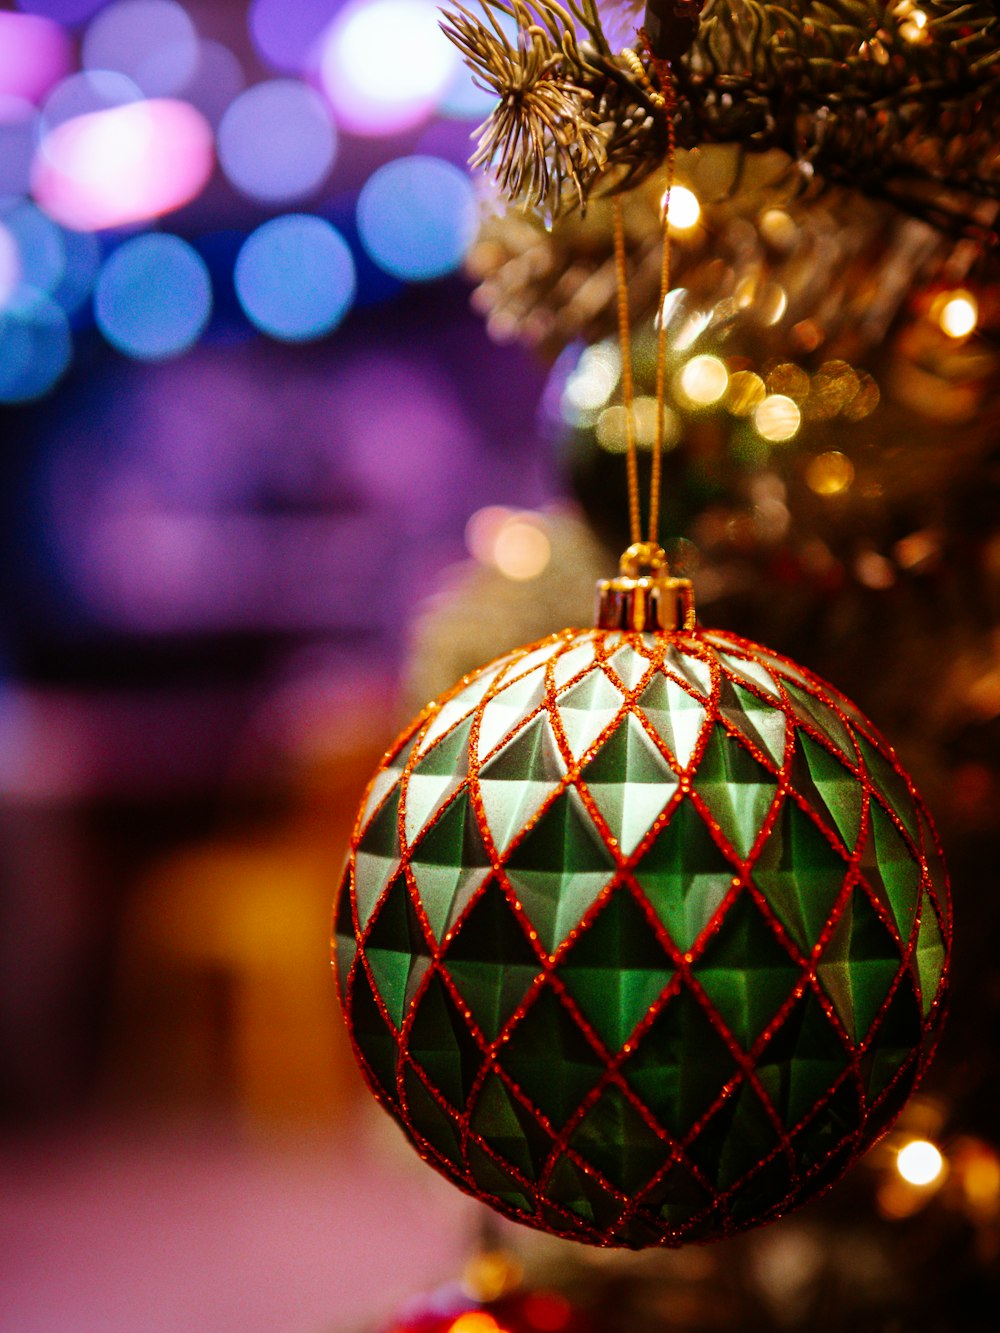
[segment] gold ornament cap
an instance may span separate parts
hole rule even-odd
[[[656,542],[638,542],[630,546],[621,557],[617,578],[597,581],[598,599],[597,628],[644,632],[691,631],[696,623],[693,589],[690,580],[671,577],[664,550]]]

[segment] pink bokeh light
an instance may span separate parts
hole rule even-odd
[[[59,25],[46,18],[2,11],[0,15],[0,94],[38,102],[73,66],[73,52],[69,37]]]
[[[56,221],[75,230],[93,231],[133,224],[173,211],[197,196],[209,181],[214,165],[213,133],[206,119],[187,103],[170,99],[152,99],[85,114],[56,126],[43,138],[32,169],[32,192],[39,205]]]

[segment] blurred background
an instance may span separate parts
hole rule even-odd
[[[704,618],[760,639],[832,679],[890,735],[937,815],[953,871],[958,924],[954,1011],[933,1076],[895,1137],[819,1205],[756,1236],[678,1255],[601,1256],[503,1228],[516,1258],[455,1286],[482,1239],[478,1210],[414,1157],[362,1088],[342,1032],[327,960],[330,907],[357,801],[376,761],[412,710],[506,648],[590,619],[593,579],[613,568],[625,536],[623,426],[605,211],[551,233],[515,213],[503,218],[467,167],[470,133],[490,110],[423,0],[0,0],[0,1101],[0,1327],[12,1330],[357,1330],[418,1327],[489,1333],[505,1325],[467,1303],[527,1276],[518,1329],[934,1328],[975,1328],[1000,1285],[1000,1166],[997,1104],[1000,746],[1000,460],[997,449],[1000,295],[989,255],[883,210],[788,188],[780,162],[744,176],[726,149],[681,157],[675,226],[679,283],[670,306],[673,401],[667,523],[674,566],[694,577]],[[645,293],[661,180],[629,205],[637,316]],[[637,373],[648,416],[651,352],[639,340]]]

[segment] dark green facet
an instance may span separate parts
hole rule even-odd
[[[870,805],[871,830],[862,855],[861,870],[871,890],[895,920],[902,939],[908,941],[915,922],[921,887],[921,869],[904,839],[878,802],[873,800]]]
[[[388,1026],[378,1007],[365,969],[360,964],[352,975],[349,997],[349,1013],[353,1033],[364,1058],[370,1076],[382,1093],[393,1105],[397,1104],[397,1075],[399,1052],[396,1036]]]
[[[782,1211],[782,1204],[793,1188],[791,1167],[784,1153],[778,1152],[740,1185],[729,1201],[728,1212],[732,1222],[739,1226],[768,1220]]]
[[[916,975],[920,988],[923,1015],[928,1016],[939,988],[944,968],[946,953],[940,927],[929,895],[925,893],[923,897],[920,926],[914,960]]]
[[[606,1189],[590,1174],[573,1163],[570,1158],[563,1156],[559,1160],[549,1179],[547,1193],[552,1200],[593,1225],[602,1231],[615,1226],[623,1210],[623,1203]]]
[[[864,800],[863,788],[856,777],[842,763],[803,730],[795,732],[795,745],[791,771],[792,783],[795,789],[812,807],[832,830],[839,832],[848,851],[854,850],[860,832]]]
[[[635,717],[629,713],[580,774],[625,857],[632,854],[677,789],[678,777]]]
[[[879,790],[886,799],[915,843],[919,845],[919,822],[915,806],[907,784],[888,759],[859,733],[858,740],[865,766]]]
[[[784,1019],[779,1029],[770,1039],[757,1061],[757,1074],[766,1093],[788,1131],[797,1126],[833,1085],[849,1065],[849,1053],[812,990],[807,989]]]
[[[679,768],[685,768],[690,762],[705,722],[706,712],[703,700],[695,697],[674,679],[660,672],[656,672],[640,694],[637,706],[674,757]]]
[[[472,720],[470,716],[422,756],[411,772],[407,781],[405,796],[405,836],[411,844],[435,813],[457,789],[466,778],[466,766],[464,762]]]
[[[707,1121],[687,1149],[687,1155],[704,1177],[719,1191],[728,1191],[778,1145],[778,1134],[759,1097],[752,1087],[744,1081],[733,1091]]]
[[[366,940],[365,951],[376,988],[395,1026],[400,1028],[411,994],[409,984],[414,968],[429,962],[430,953],[409,894],[404,875],[397,875],[391,883],[372,923]],[[423,965],[421,975],[427,970]]]
[[[335,974],[341,1005],[346,1005],[349,972],[357,953],[358,945],[354,925],[350,888],[350,869],[349,864],[343,874],[335,902],[333,941],[335,956]]]
[[[862,1058],[861,1067],[869,1102],[873,1102],[883,1091],[919,1046],[922,1029],[922,1012],[909,973],[904,973],[882,1017],[870,1046]]]
[[[748,891],[744,890],[728,909],[720,928],[710,939],[702,955],[693,965],[692,973],[733,1035],[745,1050],[749,1050],[789,997],[801,972],[781,945]]]
[[[490,872],[491,862],[477,825],[466,788],[461,791],[423,835],[411,854],[410,869],[423,907],[436,940],[440,940],[464,909]]]
[[[743,687],[724,678],[720,683],[719,711],[721,715],[778,767],[782,765],[785,753],[787,725],[784,713],[763,701]]]
[[[611,1084],[605,1088],[597,1102],[591,1107],[570,1137],[569,1146],[584,1160],[597,1169],[610,1184],[624,1193],[632,1194],[646,1185],[662,1167],[669,1148],[632,1105],[618,1086]]]
[[[792,1142],[799,1170],[803,1171],[826,1158],[842,1143],[856,1134],[863,1122],[864,1112],[857,1083],[852,1075],[848,1075],[794,1135]]]
[[[637,1049],[622,1066],[622,1072],[629,1084],[652,1112],[657,1121],[676,1139],[685,1137],[720,1094],[724,1086],[736,1073],[736,1064],[733,1056],[693,995],[686,988],[668,1001],[638,1045]]]
[[[500,886],[492,878],[473,904],[447,948],[445,966],[480,1030],[489,1041],[494,1041],[515,1010],[521,1003],[540,970],[539,961]]]
[[[727,839],[743,859],[749,855],[774,801],[776,792],[775,778],[751,754],[731,738],[721,724],[716,723],[712,729],[692,784]]]
[[[532,1212],[532,1202],[515,1177],[502,1169],[498,1163],[474,1143],[470,1142],[468,1146],[468,1159],[472,1178],[479,1189],[514,1211],[527,1214]]]
[[[400,792],[397,786],[388,799],[368,825],[359,843],[355,856],[355,890],[359,925],[362,930],[366,927],[376,904],[389,881],[400,867],[400,849],[398,823]]]
[[[407,1066],[403,1074],[404,1096],[413,1127],[430,1145],[460,1171],[463,1170],[459,1132],[455,1124],[433,1097],[413,1069]]]
[[[797,717],[815,728],[825,740],[830,741],[849,763],[856,764],[857,758],[850,730],[835,710],[807,690],[789,682],[786,677],[784,684]]]
[[[504,1070],[535,1107],[543,1113],[556,1130],[562,1128],[597,1082],[604,1068],[602,1060],[584,1036],[550,987],[544,987],[526,1014],[517,1024],[498,1054],[498,1060]]]
[[[900,947],[878,916],[864,890],[857,886],[852,893],[817,965],[818,978],[849,1035],[858,1043],[864,1041],[901,965]]]
[[[579,760],[619,714],[624,697],[603,672],[596,668],[558,697],[558,712],[563,732],[574,759]]]
[[[644,1206],[656,1212],[661,1220],[671,1227],[682,1227],[693,1218],[705,1212],[711,1205],[712,1197],[684,1162],[675,1161],[660,1180],[649,1191],[643,1198]]]
[[[653,843],[636,864],[634,876],[654,910],[681,951],[690,950],[732,887],[735,870],[713,838],[700,814],[689,799],[682,799]]]
[[[508,880],[535,926],[546,949],[552,953],[579,923],[614,873],[615,863],[588,814],[575,788],[566,788],[544,812],[511,854],[505,868]]]
[[[546,712],[542,713],[525,727],[479,770],[479,785],[490,834],[498,851],[503,854],[517,833],[528,823],[558,786],[566,771]]]
[[[813,821],[792,798],[786,797],[769,835],[754,863],[753,879],[800,950],[808,956],[824,930],[844,886],[848,863]]]
[[[475,1101],[470,1118],[470,1128],[487,1142],[502,1157],[529,1179],[538,1180],[552,1150],[553,1139],[533,1114],[520,1103],[496,1074],[490,1073],[486,1078]]]
[[[628,890],[623,887],[614,891],[591,924],[581,934],[561,963],[558,974],[586,1018],[612,1054],[621,1049],[637,1025],[668,986],[674,974],[669,958],[658,941],[645,915]]]
[[[407,1047],[412,1058],[451,1105],[460,1110],[464,1108],[483,1060],[483,1055],[466,1023],[439,976],[434,974],[419,999],[410,1030]]]

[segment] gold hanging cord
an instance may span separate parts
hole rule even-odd
[[[664,112],[668,130],[667,185],[661,208],[662,247],[656,359],[656,432],[652,458],[649,505],[648,542],[656,546],[658,537],[666,411],[665,404],[667,347],[667,335],[664,306],[670,287],[671,260],[670,247],[669,206],[674,176],[676,145],[674,117],[674,91],[668,62],[653,55],[646,31],[640,29],[640,39],[657,76],[658,88],[654,88],[637,53],[627,48],[622,54],[647,87],[650,97]],[[620,194],[613,197],[613,219],[619,335],[625,427],[630,529],[633,544],[643,542],[634,405],[634,382],[624,220]]]

